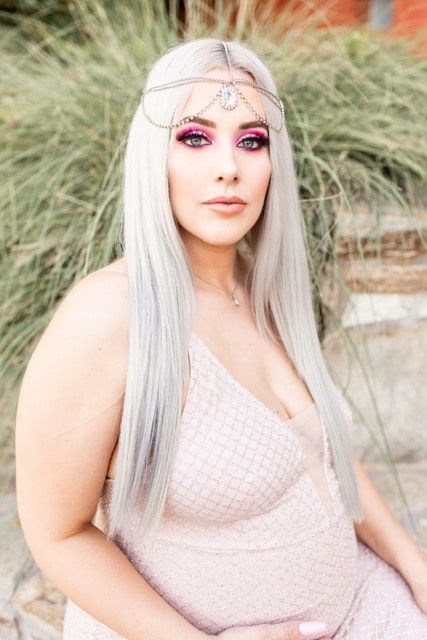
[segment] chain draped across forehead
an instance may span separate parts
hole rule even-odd
[[[144,91],[141,97],[141,104],[144,115],[153,125],[162,128],[173,128],[178,127],[196,118],[209,109],[218,98],[222,107],[227,110],[232,110],[238,105],[238,95],[254,116],[263,123],[273,129],[274,131],[279,132],[285,123],[285,116],[283,103],[281,99],[267,89],[249,80],[235,79],[233,76],[229,53],[227,44],[221,40],[225,50],[230,76],[229,80],[222,78],[215,78],[199,76],[179,79],[178,80],[154,86]],[[196,82],[203,82],[218,83],[222,85],[219,90],[209,103],[197,112],[178,121],[168,124],[163,124],[154,120],[146,111],[145,98],[150,93],[164,90]],[[237,85],[245,85],[255,88],[269,99],[279,109],[280,123],[278,126],[259,114],[239,89]]]

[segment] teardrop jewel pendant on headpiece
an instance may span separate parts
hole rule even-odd
[[[230,110],[234,109],[237,105],[238,101],[237,97],[237,93],[234,87],[231,84],[227,83],[219,90],[219,99],[222,106],[226,109]]]

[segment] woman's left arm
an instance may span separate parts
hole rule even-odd
[[[389,509],[370,478],[362,463],[355,458],[355,467],[364,519],[361,523],[354,523],[355,532],[358,538],[401,574],[411,588],[419,606],[427,613],[427,554],[416,543]]]

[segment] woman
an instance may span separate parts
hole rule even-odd
[[[258,57],[243,44],[207,38],[187,42],[168,51],[154,65],[130,129],[125,164],[124,257],[80,280],[60,305],[30,359],[20,390],[16,438],[18,509],[26,540],[40,569],[68,596],[63,635],[66,640],[119,638],[152,640],[205,638],[213,635],[243,640],[311,638],[413,640],[427,637],[426,557],[389,513],[351,453],[351,412],[328,374],[316,332],[291,150],[281,101],[270,73]],[[356,538],[355,525],[371,547]]]

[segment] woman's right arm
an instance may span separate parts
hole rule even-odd
[[[117,437],[126,378],[128,326],[127,295],[127,279],[112,272],[98,271],[82,279],[63,300],[35,348],[25,371],[20,390],[16,418],[16,481],[18,513],[26,541],[35,561],[43,572],[67,597],[93,617],[129,640],[199,640],[209,636],[193,626],[162,598],[137,571],[118,546],[107,540],[103,532],[92,523]]]

